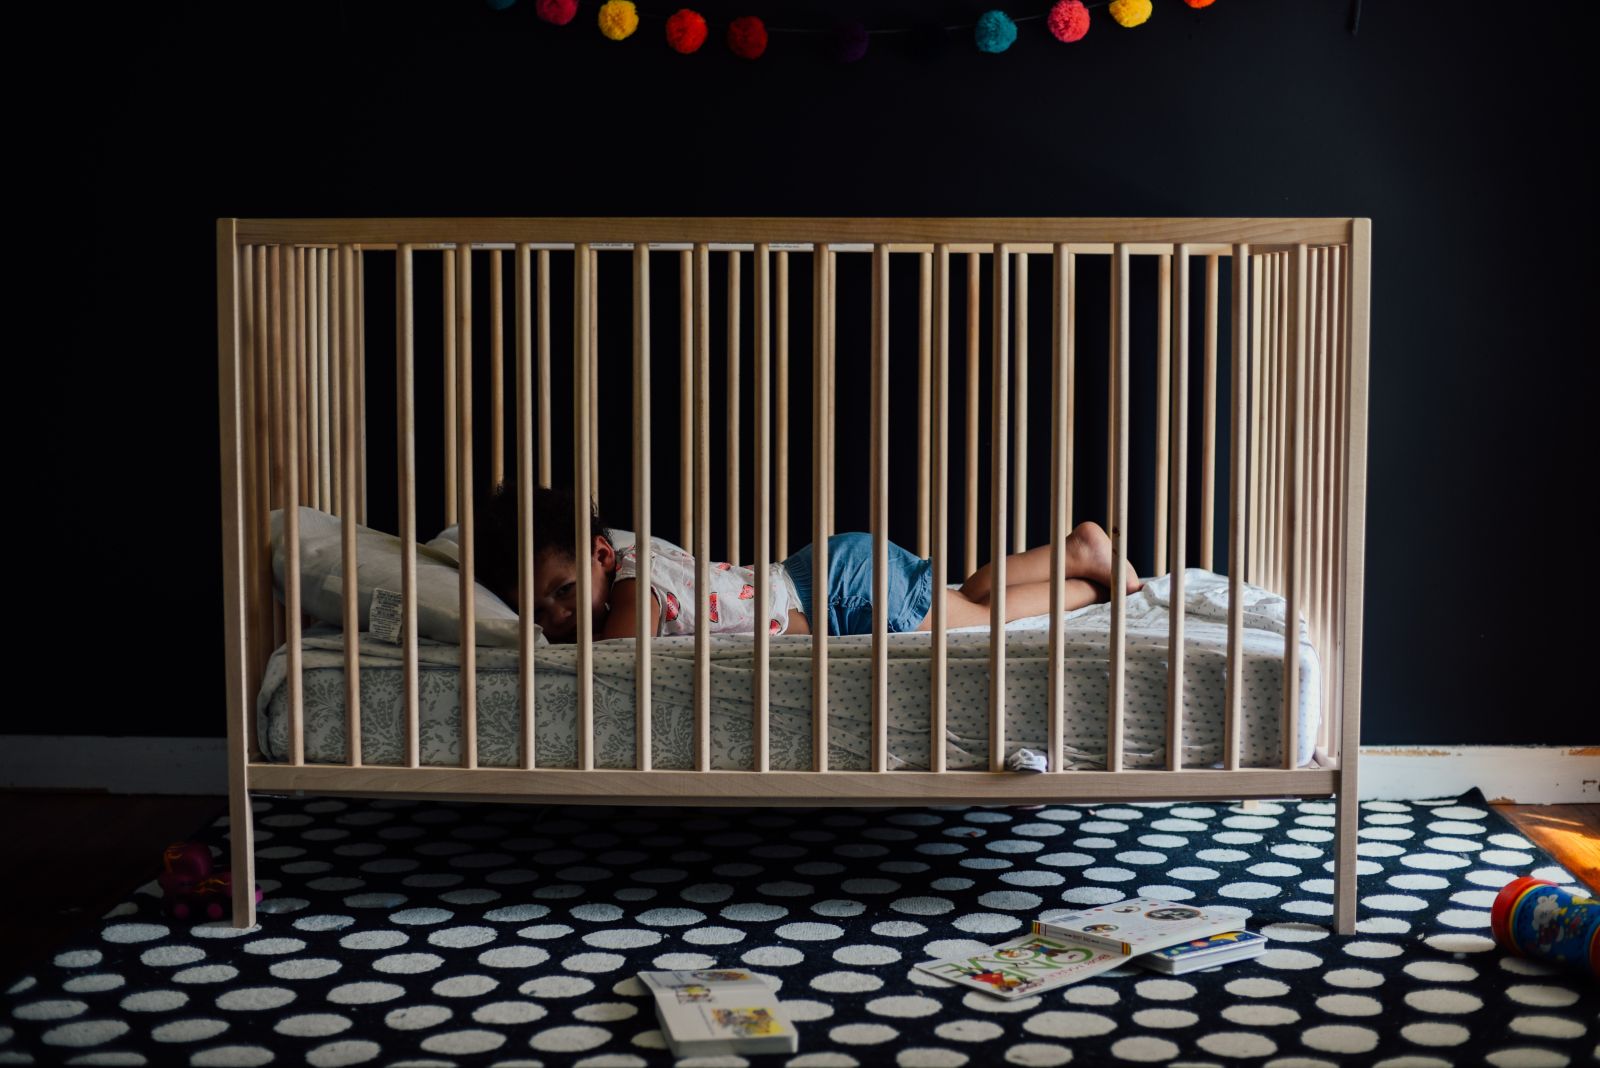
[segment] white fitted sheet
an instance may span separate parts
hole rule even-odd
[[[1187,570],[1183,763],[1207,767],[1221,761],[1227,634],[1227,578],[1201,569]],[[1164,767],[1170,576],[1161,576],[1127,599],[1124,767]],[[1286,604],[1276,593],[1245,586],[1242,764],[1278,767],[1282,751],[1282,681]],[[1066,713],[1064,767],[1105,767],[1110,606],[1100,603],[1064,616]],[[950,770],[988,768],[989,628],[976,626],[949,632],[946,758]],[[783,634],[770,639],[770,765],[779,771],[811,768],[811,637]],[[870,766],[871,636],[861,635],[829,638],[830,768],[865,770]],[[1047,751],[1048,616],[1013,621],[1006,628],[1007,747]],[[711,653],[712,768],[738,770],[752,767],[751,637],[717,634]],[[693,767],[693,637],[656,638],[652,660],[653,762],[660,769]],[[343,634],[320,625],[304,632],[305,760],[340,763],[345,757]],[[890,634],[890,768],[927,768],[929,748],[929,634]],[[595,765],[604,768],[632,768],[635,748],[634,641],[622,638],[593,645]],[[399,764],[405,749],[402,648],[361,634],[362,749],[364,762]],[[480,646],[476,651],[478,760],[481,766],[520,766],[519,650]],[[568,768],[576,764],[576,648],[551,645],[536,651],[535,737],[537,765]],[[422,764],[460,765],[459,647],[419,641],[420,739]],[[287,649],[279,648],[269,662],[257,700],[259,742],[266,761],[285,761],[288,753]],[[1300,701],[1298,763],[1311,762],[1319,725],[1321,669],[1302,618],[1299,629]]]

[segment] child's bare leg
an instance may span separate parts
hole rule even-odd
[[[1048,614],[1050,610],[1050,582],[1040,581],[1006,586],[1005,621]],[[991,623],[991,608],[989,604],[974,602],[959,591],[947,591],[947,626],[954,627],[987,625]],[[1070,611],[1105,599],[1104,590],[1083,579],[1068,579],[1064,584],[1064,610]],[[926,632],[932,629],[932,611],[915,629]]]
[[[1077,525],[1064,541],[1065,559],[1065,575],[1067,579],[1084,579],[1110,587],[1113,562],[1110,538],[1098,524],[1087,522]],[[1009,589],[1021,584],[1049,582],[1050,545],[1043,545],[1006,557],[1006,583]],[[992,582],[991,575],[992,564],[985,564],[968,578],[961,591],[968,599],[981,603],[987,603]],[[1143,585],[1129,561],[1125,574],[1126,592],[1137,592]]]

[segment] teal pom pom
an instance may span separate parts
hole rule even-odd
[[[504,11],[514,4],[516,0],[485,0],[488,7],[495,11]]]
[[[979,50],[988,53],[1001,53],[1012,45],[1017,36],[1016,24],[1001,10],[991,10],[981,16],[975,28],[975,43]]]

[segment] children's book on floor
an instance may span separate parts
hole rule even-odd
[[[780,1011],[774,991],[753,973],[740,969],[710,969],[693,971],[641,972],[638,979],[653,993],[662,1033],[674,1057],[798,1051],[797,1032]]]
[[[916,967],[941,978],[1007,999],[1026,997],[1099,974],[1129,961],[1159,972],[1178,974],[1255,956],[1264,949],[1266,938],[1246,930],[1239,916],[1141,896],[1086,910],[1050,912],[1032,924],[1032,932],[977,954],[921,963]]]

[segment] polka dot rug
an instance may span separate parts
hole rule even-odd
[[[1555,1066],[1596,1062],[1600,991],[1591,979],[1501,952],[1489,938],[1489,907],[1498,887],[1523,874],[1578,889],[1573,876],[1512,829],[1475,791],[1459,798],[1362,804],[1360,932],[1347,938],[1331,934],[1333,806],[1329,801],[1122,804],[860,810],[573,808],[330,798],[255,798],[258,880],[266,893],[256,929],[164,919],[154,882],[138,889],[88,936],[9,984],[0,1001],[0,1063],[171,1065],[670,1065],[637,971],[743,965],[768,977],[800,1032],[799,1054],[750,1058],[757,1066],[1212,1065]],[[999,943],[1047,908],[1098,904],[1140,894],[1229,908],[1272,940],[1260,958],[1169,978],[1131,965],[1025,1000],[1006,1002],[917,971],[914,963]],[[226,818],[197,834],[226,859]],[[682,1065],[745,1065],[744,1057],[686,1059]]]

